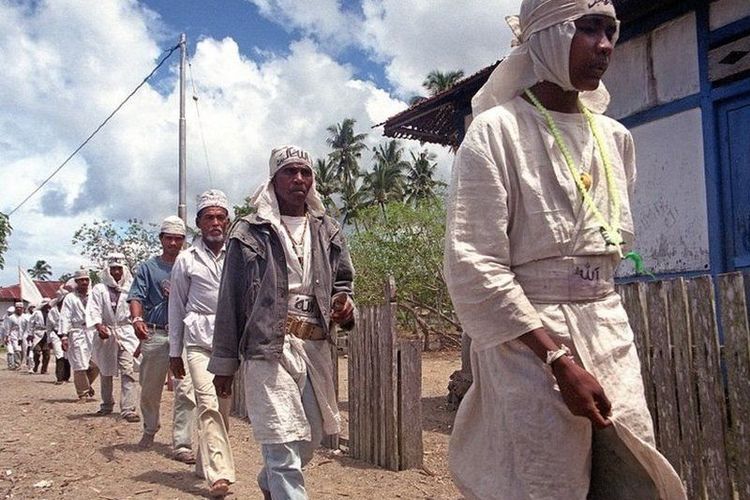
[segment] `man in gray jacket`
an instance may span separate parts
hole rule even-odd
[[[215,374],[214,383],[219,397],[230,397],[234,374],[244,359],[242,370],[248,412],[255,438],[262,446],[264,466],[257,477],[265,498],[307,498],[302,471],[324,434],[338,434],[340,421],[333,383],[333,366],[330,347],[332,322],[350,329],[354,322],[354,305],[351,297],[354,272],[341,229],[333,219],[328,217],[316,189],[311,159],[308,153],[294,146],[284,146],[271,151],[269,180],[254,195],[251,203],[258,211],[239,220],[230,232],[219,294],[211,360],[208,369]]]

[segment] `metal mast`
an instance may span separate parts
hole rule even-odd
[[[179,40],[180,52],[180,87],[179,130],[179,192],[178,215],[187,224],[186,193],[186,131],[185,108],[185,92],[186,88],[185,73],[187,52],[186,43],[186,34],[182,33]]]

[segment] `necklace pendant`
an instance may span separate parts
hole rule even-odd
[[[586,191],[589,191],[592,185],[592,179],[591,175],[583,171],[580,175],[580,179],[582,184]]]

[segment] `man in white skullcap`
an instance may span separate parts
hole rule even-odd
[[[56,296],[50,303],[51,308],[47,320],[47,329],[48,337],[56,363],[55,366],[56,386],[69,381],[71,374],[70,364],[67,357],[66,346],[64,350],[60,330],[60,312],[62,308],[64,297],[70,292],[63,286],[57,291]]]
[[[101,282],[94,286],[86,309],[88,326],[94,328],[96,333],[93,340],[93,358],[100,371],[101,408],[95,414],[102,416],[111,414],[114,408],[113,379],[119,372],[120,380],[120,416],[128,422],[139,422],[140,418],[136,412],[137,389],[134,374],[134,355],[139,343],[129,319],[129,309],[126,299],[133,280],[124,255],[120,253],[111,253],[106,258],[106,266],[100,273]]]
[[[159,417],[162,392],[169,368],[168,303],[171,285],[170,274],[175,261],[185,241],[186,229],[184,221],[177,216],[168,216],[161,224],[159,236],[162,253],[143,262],[138,266],[127,300],[135,333],[141,343],[142,360],[139,370],[139,381],[141,388],[140,406],[143,419],[143,434],[139,445],[144,448],[151,448],[156,432],[160,429]],[[196,463],[192,448],[192,432],[195,406],[191,379],[188,375],[175,383],[174,392],[172,443],[175,460],[189,464]]]
[[[63,345],[67,345],[67,352],[73,374],[73,380],[79,402],[86,402],[93,401],[94,391],[92,385],[99,373],[98,368],[91,358],[93,335],[93,328],[86,325],[86,306],[90,298],[90,278],[87,270],[80,269],[74,272],[75,290],[65,296],[60,314],[60,332]]]
[[[472,385],[459,407],[451,437],[449,459],[454,481],[468,499],[591,498],[684,499],[685,491],[675,470],[655,448],[652,421],[645,401],[639,361],[628,319],[614,288],[615,269],[634,241],[630,204],[635,178],[635,157],[632,136],[622,125],[602,115],[610,98],[600,80],[609,63],[620,27],[611,0],[523,0],[519,18],[509,20],[516,37],[514,47],[473,100],[474,119],[455,157],[448,208],[444,267],[451,298],[471,345]]]
[[[5,341],[7,354],[8,370],[17,370],[21,365],[22,356],[21,339],[27,327],[27,323],[25,319],[22,315],[23,309],[23,302],[16,302],[13,306],[8,308],[7,315],[3,321]]]
[[[213,376],[207,369],[212,349],[216,305],[225,255],[224,243],[229,222],[229,202],[222,191],[212,189],[198,196],[196,222],[202,236],[192,246],[178,255],[171,273],[171,285],[169,305],[169,325],[170,365],[175,378],[181,379],[189,372],[192,379],[197,410],[199,449],[196,472],[208,480],[210,496],[223,496],[228,493],[229,485],[235,481],[234,461],[228,435],[231,400],[224,398],[218,399],[213,383]],[[186,350],[187,370],[183,362],[183,354]]]
[[[51,311],[50,300],[45,298],[38,309],[32,314],[29,320],[29,330],[33,335],[32,345],[33,361],[33,372],[36,373],[46,374],[50,358],[50,346],[48,332],[49,311]]]
[[[354,307],[351,296],[354,271],[340,226],[327,215],[316,189],[311,159],[307,152],[295,146],[283,146],[271,152],[269,180],[260,187],[250,203],[258,210],[235,223],[229,236],[218,302],[212,353],[208,370],[215,374],[214,382],[219,398],[229,398],[234,375],[243,359],[242,371],[248,412],[255,438],[261,445],[264,465],[258,476],[258,483],[265,498],[307,498],[302,469],[310,460],[323,434],[338,434],[340,421],[333,382],[331,347],[333,322],[349,329],[354,323]]]

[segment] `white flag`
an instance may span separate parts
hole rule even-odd
[[[29,275],[19,266],[18,268],[19,276],[19,282],[21,295],[21,299],[37,307],[42,303],[43,298],[37,287]]]

